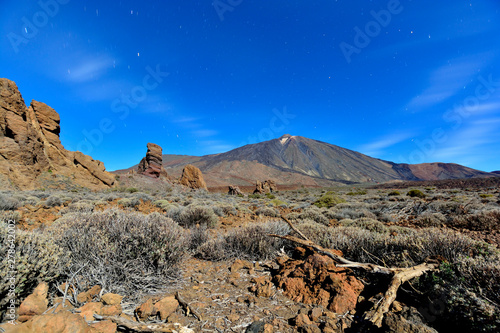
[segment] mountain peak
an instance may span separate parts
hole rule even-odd
[[[291,138],[293,137],[289,134],[286,134],[282,136],[279,139],[280,143],[283,145]]]

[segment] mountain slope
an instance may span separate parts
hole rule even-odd
[[[362,182],[383,181],[401,178],[399,173],[394,170],[391,163],[370,157],[357,152],[319,141],[297,136],[284,135],[280,138],[238,148],[226,153],[204,157],[201,161],[205,163],[202,170],[211,170],[219,163],[223,161],[252,161],[286,172],[293,172],[312,177],[336,181]]]
[[[400,180],[430,180],[484,177],[495,177],[495,174],[476,170],[456,164],[448,163],[399,164],[374,158],[351,150],[327,143],[298,136],[285,135],[279,138],[255,144],[247,145],[224,153],[199,157],[175,155],[164,155],[163,164],[168,173],[175,176],[179,176],[183,166],[187,164],[193,164],[202,170],[208,186],[219,186],[231,184],[240,185],[252,185],[256,180],[273,179],[280,184],[289,185],[328,186],[342,183],[381,182]]]

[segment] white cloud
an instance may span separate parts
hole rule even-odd
[[[377,156],[382,154],[384,149],[388,148],[401,142],[413,136],[413,133],[406,132],[408,133],[395,133],[385,136],[381,138],[376,141],[363,145],[359,149],[359,151],[366,155],[373,156]]]
[[[500,118],[491,118],[474,121],[468,127],[454,134],[446,141],[446,145],[437,148],[435,152],[431,156],[433,160],[440,161],[452,161],[460,163],[456,161],[465,161],[469,163],[463,163],[470,166],[471,162],[486,161],[491,157],[491,145],[495,143],[499,138],[500,122]]]
[[[478,72],[484,64],[484,60],[476,57],[475,59],[463,58],[455,62],[451,62],[441,67],[436,69],[429,75],[428,86],[409,101],[406,108],[412,111],[419,111],[433,106],[442,102],[455,95],[461,90],[476,76]]]
[[[66,78],[68,81],[80,83],[98,79],[108,69],[113,67],[113,60],[109,58],[105,57],[100,57],[102,58],[86,59],[79,62],[73,66],[68,66]]]

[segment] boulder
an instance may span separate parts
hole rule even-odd
[[[49,287],[48,287],[47,283],[43,282],[36,287],[32,294],[27,297],[20,305],[18,314],[19,316],[18,320],[21,322],[29,321],[33,316],[42,314],[47,310],[48,304],[47,295]]]
[[[167,173],[163,166],[162,157],[162,147],[156,144],[152,143],[148,143],[146,156],[141,160],[138,166],[137,172],[147,176],[153,178],[167,177]]]
[[[7,326],[2,326],[2,328],[6,329],[5,333],[77,333],[92,333],[91,329],[82,317],[77,314],[74,314],[68,311],[62,311],[55,314],[50,313],[43,315],[39,315],[34,317],[30,320],[20,325],[15,325],[7,324]]]
[[[85,292],[79,293],[77,296],[77,301],[80,303],[84,303],[92,301],[92,299],[96,296],[101,292],[101,287],[98,285],[96,285],[94,286]]]
[[[123,296],[117,294],[109,293],[105,293],[101,298],[102,302],[106,305],[119,305],[121,302],[123,298]]]
[[[137,307],[135,311],[137,315],[140,319],[144,321],[148,319],[148,317],[153,315],[154,309],[153,300],[154,299],[150,298],[149,299],[138,307]]]
[[[308,256],[304,259],[290,259],[279,262],[280,267],[273,278],[274,283],[283,290],[285,295],[296,302],[301,302],[307,304],[315,304],[320,305],[335,313],[345,313],[355,309],[358,297],[365,286],[352,273],[349,269],[337,267],[331,258],[316,253]]]
[[[276,183],[272,180],[265,180],[264,182],[258,181],[256,181],[256,188],[253,193],[256,194],[262,194],[275,192],[277,191],[277,187]]]
[[[186,186],[192,189],[203,189],[207,190],[206,184],[203,178],[203,175],[200,169],[192,165],[186,165],[182,171],[182,175],[179,181],[182,185]]]
[[[171,314],[175,312],[179,305],[179,303],[175,297],[173,296],[168,296],[163,298],[159,301],[154,304],[154,307],[153,312],[158,314],[161,320],[163,321],[167,319]]]
[[[34,101],[27,107],[15,83],[9,80],[0,78],[0,178],[6,180],[10,189],[31,190],[40,187],[66,187],[68,182],[77,185],[96,190],[109,188],[115,184],[115,175],[106,172],[103,164],[80,152],[67,151],[60,142],[60,116],[55,110],[43,103]]]
[[[239,188],[239,187],[231,185],[229,185],[228,194],[229,195],[243,195],[243,194]]]

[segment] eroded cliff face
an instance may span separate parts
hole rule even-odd
[[[55,110],[43,103],[34,101],[27,107],[17,86],[13,81],[0,78],[0,183],[3,188],[34,189],[42,186],[41,179],[42,175],[62,176],[67,177],[68,182],[93,189],[101,189],[111,187],[115,182],[115,176],[105,170],[104,164],[80,152],[67,151],[62,145],[60,139],[60,116]]]

